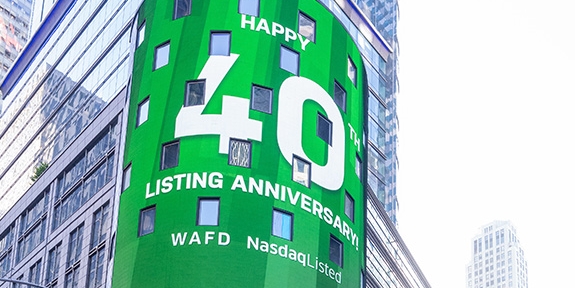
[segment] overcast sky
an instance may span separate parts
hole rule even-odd
[[[572,287],[575,270],[575,207],[575,94],[575,2],[569,0],[525,1],[513,0],[437,0],[400,0],[399,40],[400,44],[400,92],[398,96],[399,133],[399,168],[398,172],[399,228],[401,235],[432,286],[436,288],[466,288],[466,265],[471,259],[471,241],[481,226],[495,220],[510,220],[515,226],[527,259],[530,288]]]

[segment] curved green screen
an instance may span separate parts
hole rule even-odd
[[[121,195],[112,286],[121,287],[359,287],[365,262],[364,209],[364,102],[366,98],[365,74],[360,53],[346,30],[322,4],[313,0],[299,1],[259,1],[184,1],[146,0],[140,9],[134,33],[134,63],[124,164],[125,168],[124,191]]]

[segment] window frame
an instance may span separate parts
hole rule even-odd
[[[284,70],[297,76],[299,76],[300,64],[300,54],[296,51],[286,46],[282,45],[280,47],[280,60],[279,58],[280,64],[280,69]],[[295,72],[292,71],[287,69],[287,66],[285,69],[283,64],[284,62],[284,58],[283,56],[285,52],[292,53],[292,54],[297,56],[296,59],[296,63],[297,67]]]
[[[351,196],[347,190],[346,189],[344,196],[344,213],[354,224],[355,212],[355,199]],[[351,215],[348,214],[348,207],[352,208],[351,209],[350,213]]]
[[[333,129],[333,123],[325,116],[321,113],[317,112],[316,129],[316,136],[317,136],[324,141],[330,146],[332,145]],[[328,125],[329,130],[327,135],[328,139],[324,139],[322,135],[320,135],[320,130],[321,132],[320,126],[322,122],[322,121]]]
[[[150,97],[148,96],[138,103],[136,117],[136,128],[139,127],[146,122],[149,118]],[[145,107],[145,114],[146,118],[142,121],[142,108]]]
[[[209,51],[209,55],[212,56],[230,56],[232,39],[231,40],[232,35],[231,31],[225,30],[215,30],[210,32]],[[218,50],[216,49],[212,49],[214,48],[213,44],[217,44],[218,43],[214,43],[215,37],[214,39],[214,35],[226,35],[228,36],[227,43],[227,50],[225,54],[214,54],[213,50]]]
[[[285,240],[292,241],[293,241],[294,227],[294,214],[288,211],[274,207],[273,206],[272,212],[271,231],[271,235]],[[275,213],[280,213],[278,214],[289,216],[290,221],[289,226],[290,224],[289,231],[289,238],[284,237],[284,235],[278,235],[274,233],[275,221]]]
[[[343,248],[344,243],[332,234],[330,234],[329,251],[329,259],[335,264],[342,268],[343,268],[344,255],[344,246]],[[332,243],[336,243],[339,244],[338,249],[339,256],[336,262],[332,257]]]
[[[317,22],[310,16],[306,13],[305,13],[300,10],[298,14],[298,34],[299,34],[305,37],[309,40],[314,43],[316,42],[317,28]],[[302,17],[311,22],[312,24],[313,22],[313,39],[311,39],[307,36],[301,33],[301,31],[302,27],[306,27],[301,25],[301,19]]]
[[[252,142],[248,140],[239,139],[235,138],[231,138],[229,139],[228,160],[228,165],[232,166],[248,168],[251,168],[252,156]],[[233,164],[231,163],[233,155],[232,154],[232,143],[234,142],[239,142],[248,144],[249,148],[249,153],[247,163],[248,161],[248,165],[246,166]]]
[[[238,13],[241,14],[246,15],[250,15],[255,17],[259,17],[260,7],[260,0],[239,0],[238,3]],[[247,13],[243,13],[243,12],[247,12],[245,11],[242,12],[242,2],[246,3],[250,1],[254,1],[252,2],[256,3],[257,7],[255,7],[256,12],[254,16],[254,14]],[[249,3],[245,5],[248,5],[252,3]],[[244,2],[245,1],[247,2]]]
[[[154,54],[153,69],[154,71],[166,66],[169,64],[170,52],[170,41],[168,40],[154,47]],[[162,66],[158,66],[158,54],[159,50],[167,47],[167,57],[166,64],[165,62]]]
[[[192,80],[186,81],[185,85],[184,106],[185,107],[189,107],[206,105],[206,79],[195,79],[197,80]],[[191,102],[187,99],[189,99],[188,95],[190,95],[189,92],[190,91],[188,87],[193,84],[201,84],[203,85],[202,94],[202,103],[200,104],[196,104],[192,105],[188,103]]]
[[[253,84],[252,83],[250,102],[250,109],[268,114],[272,114],[273,108],[273,100],[274,92],[272,88],[266,87],[261,85]],[[255,94],[255,89],[259,89],[267,91],[269,91],[269,105],[268,110],[270,111],[264,111],[256,108],[254,105],[256,103],[255,98],[256,92]]]
[[[153,205],[140,209],[139,215],[138,230],[138,237],[142,237],[153,233],[155,230],[156,209],[156,205]],[[151,225],[152,225],[151,231],[144,231],[143,227],[144,223],[144,217],[148,211],[153,211],[153,216]]]
[[[142,44],[145,39],[146,21],[144,20],[138,27],[137,29],[136,40],[137,45],[136,48],[138,48]]]
[[[357,78],[358,74],[357,71],[357,67],[349,55],[348,58],[348,77],[356,88],[357,86]],[[350,76],[350,68],[353,67],[353,80]]]
[[[308,188],[310,187],[311,183],[311,163],[303,158],[294,154],[292,156],[292,179],[293,181],[302,185]],[[296,161],[300,161],[307,165],[308,169],[307,176],[307,185],[300,182],[294,179],[295,173],[294,174],[296,165],[294,165]]]
[[[178,13],[178,3],[180,2],[187,1],[185,0],[174,0],[174,5],[173,16],[172,20],[176,20],[187,16],[191,15],[192,7],[192,0],[186,0],[189,1],[189,7],[187,12],[180,15]]]
[[[131,162],[123,169],[122,182],[122,193],[130,187],[131,179],[132,164]]]
[[[347,109],[347,92],[341,84],[336,80],[334,80],[334,86],[333,99],[336,105],[345,113]],[[338,102],[336,98],[336,96],[339,88],[342,94],[343,92],[343,97],[341,105]]]
[[[179,140],[174,140],[176,141],[172,141],[162,144],[161,158],[160,165],[160,170],[164,170],[173,168],[178,166],[179,164],[180,147],[180,143]],[[176,161],[175,165],[171,166],[168,167],[165,163],[166,157],[166,148],[175,145],[177,145],[177,150]]]
[[[220,214],[221,199],[218,197],[198,197],[196,215],[196,226],[211,226],[215,227],[219,226]],[[205,201],[215,201],[213,200],[217,200],[217,206],[216,217],[215,222],[216,220],[216,224],[207,224],[201,223],[201,219],[203,219],[202,215],[204,215],[202,212],[202,202]]]

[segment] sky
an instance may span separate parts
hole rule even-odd
[[[436,0],[399,0],[399,72],[400,90],[397,101],[399,124],[398,168],[399,228],[400,234],[431,285],[436,288],[466,288],[466,267],[471,259],[472,240],[482,226],[496,220],[508,220],[514,224],[528,263],[529,288],[573,287],[572,275],[575,270],[575,211],[572,207],[575,193],[575,18],[575,2],[567,0],[534,1],[530,0]]]

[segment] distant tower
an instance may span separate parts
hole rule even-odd
[[[467,288],[528,288],[527,263],[525,259],[524,252],[520,245],[515,228],[509,221],[495,221],[480,228],[480,233],[473,238],[472,251],[472,259],[467,267]]]

